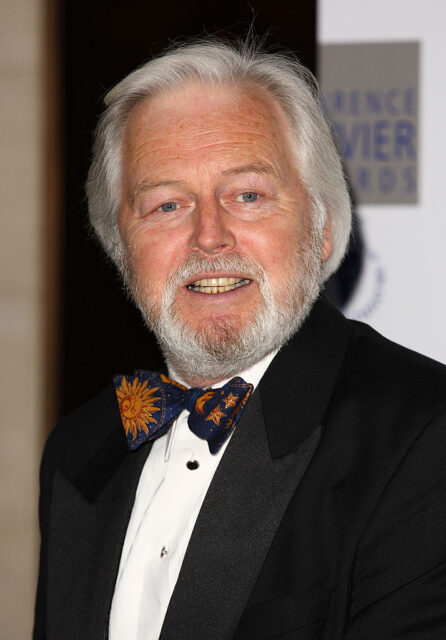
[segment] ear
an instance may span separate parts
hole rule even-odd
[[[323,229],[322,255],[322,262],[325,262],[330,256],[332,252],[332,225],[330,216],[328,216],[327,221]]]

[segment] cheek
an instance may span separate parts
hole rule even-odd
[[[131,261],[139,286],[146,292],[158,298],[162,295],[166,282],[171,274],[177,269],[181,260],[178,259],[181,255],[180,249],[170,240],[165,238],[163,234],[142,234],[134,238],[130,246],[131,256]]]
[[[298,250],[298,245],[300,236],[299,229],[288,226],[285,229],[277,225],[272,225],[260,232],[252,233],[246,237],[246,250],[251,256],[255,260],[262,266],[273,281],[280,279],[280,274],[287,269],[287,266]]]
[[[146,293],[156,297],[160,296],[162,292],[162,284],[163,264],[151,253],[143,251],[144,252],[135,252],[132,257],[132,262],[135,275],[140,289]]]

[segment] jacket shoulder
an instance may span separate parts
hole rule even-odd
[[[376,403],[381,403],[382,408],[398,407],[412,408],[432,415],[446,407],[446,365],[395,343],[384,337],[368,325],[355,321],[350,321],[352,328],[352,335],[344,366],[344,374],[347,380],[347,389],[350,385],[356,394],[361,394],[361,389]]]
[[[385,337],[370,326],[364,323],[354,320],[348,320],[352,327],[352,344],[364,350],[363,355],[365,357],[370,356],[371,358],[384,359],[398,367],[398,366],[409,367],[408,373],[415,373],[419,371],[429,372],[433,375],[446,379],[446,365],[442,363],[403,346]]]

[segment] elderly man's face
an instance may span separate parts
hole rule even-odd
[[[150,308],[150,321],[157,321],[165,303],[166,284],[170,282],[170,302],[177,321],[193,331],[212,334],[216,327],[215,340],[223,340],[217,329],[223,327],[227,339],[231,332],[235,335],[249,325],[266,304],[261,288],[262,273],[266,275],[274,301],[281,305],[285,280],[288,286],[295,278],[299,249],[310,241],[308,201],[293,163],[287,124],[281,111],[262,90],[213,87],[192,83],[176,89],[140,103],[131,114],[124,132],[122,191],[119,225],[138,300]],[[318,259],[326,259],[331,251],[330,234],[326,233]]]

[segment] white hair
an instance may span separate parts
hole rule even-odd
[[[331,225],[333,245],[332,253],[322,267],[323,279],[328,278],[339,266],[347,247],[351,224],[351,204],[341,162],[319,100],[316,81],[310,72],[292,56],[281,53],[266,53],[248,43],[237,46],[223,42],[207,40],[175,47],[163,55],[148,62],[131,73],[106,94],[105,101],[106,107],[96,130],[92,161],[86,186],[91,223],[109,257],[121,268],[123,251],[118,225],[118,216],[121,194],[121,146],[125,125],[132,109],[141,101],[173,88],[180,87],[193,80],[223,86],[257,85],[267,91],[284,112],[289,124],[290,144],[295,155],[298,174],[312,205],[313,224],[320,233],[329,218]]]

